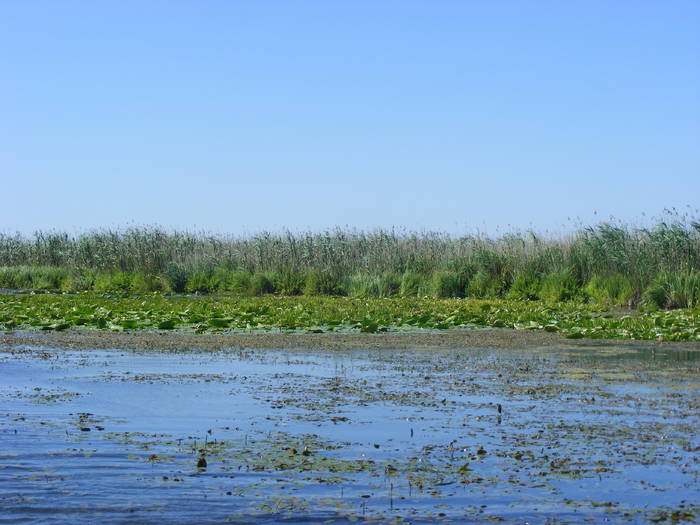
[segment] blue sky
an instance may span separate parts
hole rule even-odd
[[[461,232],[500,232],[515,228],[562,231],[578,218],[586,224],[613,217],[634,222],[673,206],[682,211],[700,206],[700,1],[667,1],[363,0],[343,1],[28,1],[0,2],[0,173],[4,197],[0,212],[0,231],[30,233],[36,229],[84,230],[138,224],[238,233],[270,229],[318,229],[339,225],[367,228],[393,226]]]

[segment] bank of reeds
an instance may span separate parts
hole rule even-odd
[[[37,232],[33,237],[0,234],[0,287],[58,290],[88,290],[129,293],[160,292],[197,293],[315,295],[477,297],[496,297],[547,301],[588,300],[614,305],[645,304],[661,308],[696,306],[700,303],[700,222],[676,219],[644,229],[608,222],[584,228],[562,238],[543,237],[531,232],[491,238],[479,235],[453,237],[443,233],[394,230],[363,231],[335,229],[317,233],[266,233],[245,237],[171,231],[156,227],[101,230],[75,236],[58,232]]]

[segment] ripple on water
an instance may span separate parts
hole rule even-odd
[[[372,518],[382,522],[397,517],[410,522],[583,521],[644,522],[648,519],[697,517],[700,494],[700,421],[699,352],[675,349],[661,350],[645,346],[546,347],[526,350],[344,351],[260,350],[174,353],[40,349],[24,354],[0,353],[0,521],[40,520],[82,522],[259,522],[296,521],[340,523]]]

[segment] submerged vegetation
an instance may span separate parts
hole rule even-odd
[[[88,292],[79,294],[0,295],[0,330],[32,328],[46,330],[84,329],[127,330],[178,330],[198,333],[276,331],[295,331],[315,333],[334,332],[361,332],[370,333],[424,329],[430,330],[487,327],[558,332],[568,337],[679,340],[700,341],[700,310],[683,309],[668,311],[640,312],[634,315],[623,315],[607,312],[603,307],[591,304],[561,303],[550,305],[542,302],[499,300],[468,300],[421,298],[276,297],[272,296],[245,298],[221,297],[166,297],[159,295],[132,297],[104,296]]]
[[[132,228],[118,231],[102,230],[75,236],[64,233],[37,232],[32,238],[0,234],[0,288],[63,291],[92,291],[129,294],[155,292],[241,295],[333,295],[363,297],[506,298],[516,300],[571,301],[653,308],[692,308],[700,303],[700,222],[673,217],[650,228],[635,228],[610,222],[583,228],[564,238],[544,238],[531,232],[505,235],[495,239],[479,235],[459,237],[433,232],[331,230],[319,233],[264,233],[248,237],[236,237],[166,231],[156,227]]]

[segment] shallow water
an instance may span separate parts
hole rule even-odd
[[[121,351],[70,351],[46,348],[0,349],[0,522],[23,521],[87,523],[101,522],[234,523],[271,522],[467,522],[502,521],[518,523],[642,522],[675,518],[697,520],[700,507],[700,352],[692,347],[642,345],[545,348],[541,349],[337,352],[285,350],[162,353]]]

